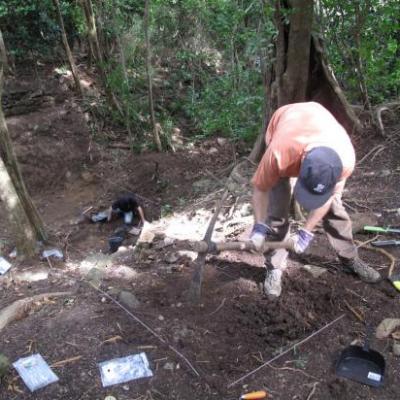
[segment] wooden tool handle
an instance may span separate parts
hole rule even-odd
[[[197,242],[190,242],[189,245],[191,250],[199,253],[216,252],[228,251],[232,250],[241,251],[257,251],[254,245],[251,241],[225,242],[220,242],[214,243],[210,246],[204,241],[199,241]],[[279,242],[264,242],[264,249],[260,252],[263,253],[269,250],[278,249],[285,249],[292,250],[292,243],[289,241],[283,241]]]

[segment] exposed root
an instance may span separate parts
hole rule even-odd
[[[67,296],[71,295],[71,292],[56,292],[52,293],[48,293],[36,295],[28,298],[18,300],[14,302],[0,311],[0,332],[10,323],[24,318],[33,309],[40,306],[40,302],[52,297],[58,297]]]
[[[384,255],[390,260],[390,264],[388,272],[388,277],[390,277],[392,275],[393,271],[396,261],[395,257],[390,254],[390,253],[383,249],[379,248],[372,247],[361,242],[356,240],[354,241],[358,246],[359,247],[363,247],[369,250],[374,251],[380,253]]]

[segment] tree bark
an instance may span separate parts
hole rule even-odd
[[[158,151],[161,152],[162,148],[161,141],[159,135],[159,130],[157,126],[155,115],[154,106],[153,94],[152,77],[151,68],[152,70],[151,59],[151,48],[149,36],[149,4],[150,0],[145,0],[144,23],[144,27],[146,47],[146,67],[148,83],[148,89],[149,105],[151,120],[153,135],[154,142],[156,146]]]
[[[329,110],[348,132],[361,131],[362,125],[352,109],[338,83],[326,59],[322,40],[316,33],[312,32],[313,12],[313,0],[293,0],[289,1],[275,0],[275,22],[278,33],[275,46],[275,63],[267,85],[270,89],[266,91],[270,107],[270,111],[263,131],[263,136],[270,117],[276,109],[284,105],[296,102],[315,101],[320,103]],[[263,142],[259,136],[254,146],[251,154],[257,158],[251,157],[252,161],[258,162],[262,155]]]
[[[5,207],[5,208],[11,227],[15,234],[16,242],[16,246],[19,254],[23,254],[31,257],[35,252],[36,244],[36,236],[26,215],[7,169],[1,157],[0,159],[0,198]]]
[[[3,38],[2,32],[0,29],[0,62],[3,66],[4,70],[4,73],[7,74],[11,71],[9,66],[7,54]]]
[[[42,222],[24,184],[15,153],[14,152],[1,105],[1,98],[3,82],[3,64],[0,63],[0,156],[1,160],[0,169],[0,196],[5,205],[8,214],[15,228],[17,239],[17,246],[22,253],[32,254],[35,250],[36,240],[46,240],[47,236]]]
[[[94,56],[100,76],[101,82],[106,94],[107,99],[109,106],[116,109],[120,114],[120,115],[124,115],[122,108],[113,92],[109,86],[107,82],[107,74],[104,65],[103,53],[102,52],[97,34],[96,19],[94,14],[93,5],[91,0],[79,0],[84,13],[88,32],[88,36],[90,47],[90,49]]]
[[[125,108],[125,123],[128,133],[129,142],[129,146],[131,151],[134,152],[134,138],[131,127],[130,118],[130,113],[128,101],[124,100]],[[124,48],[121,40],[119,36],[116,39],[120,52],[120,56],[122,69],[123,70],[124,82],[126,86],[126,88],[129,88],[129,82],[127,70],[126,65],[126,60]]]
[[[59,22],[61,30],[61,34],[63,43],[71,70],[75,84],[75,88],[79,96],[83,97],[82,87],[80,82],[79,75],[72,53],[69,45],[66,33],[63,19],[59,3],[59,0],[53,0],[54,5],[56,9]]]

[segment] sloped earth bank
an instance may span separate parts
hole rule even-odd
[[[100,144],[90,135],[82,109],[60,85],[47,66],[42,73],[42,90],[55,100],[44,102],[34,113],[9,116],[9,125],[29,188],[52,234],[52,242],[64,251],[66,261],[14,261],[13,270],[1,279],[0,308],[18,299],[45,292],[72,291],[72,296],[43,302],[28,316],[7,326],[0,334],[0,349],[11,361],[38,352],[51,364],[79,356],[80,358],[55,368],[59,381],[31,395],[13,369],[1,382],[0,399],[103,399],[110,394],[119,400],[148,399],[236,399],[244,392],[265,388],[273,399],[363,399],[390,400],[400,398],[400,389],[397,382],[400,371],[399,359],[392,354],[392,339],[373,340],[372,347],[384,355],[388,367],[384,388],[376,389],[335,377],[334,364],[342,349],[354,341],[363,341],[366,327],[349,310],[349,305],[375,327],[383,318],[399,317],[399,295],[386,280],[374,285],[367,285],[342,271],[324,236],[319,233],[309,255],[291,260],[285,276],[282,296],[276,300],[265,299],[260,288],[265,277],[260,256],[235,253],[210,257],[206,264],[201,303],[195,306],[185,299],[193,271],[190,254],[182,255],[163,236],[198,239],[204,233],[223,179],[233,161],[231,145],[211,141],[200,147],[184,148],[173,154],[147,154],[130,156],[127,151],[113,149]],[[380,225],[399,225],[398,207],[399,167],[396,145],[392,144],[374,158],[374,152],[360,164],[348,185],[344,200],[352,211],[375,211]],[[112,256],[106,254],[108,236],[118,227],[119,221],[108,224],[91,224],[79,218],[82,211],[92,206],[94,211],[106,207],[115,196],[129,189],[141,194],[148,217],[160,232],[152,242],[134,248],[128,247]],[[102,389],[97,363],[111,359],[142,352],[147,354],[154,377]],[[236,204],[231,198],[216,228],[216,239],[246,237],[250,224],[247,187]],[[342,314],[344,318],[275,362],[233,386],[228,385],[291,345],[305,338]],[[386,276],[388,260],[381,254],[362,249],[362,256]],[[354,138],[360,159],[377,145],[367,132],[362,138]],[[162,338],[163,343],[110,300],[108,295],[119,300]],[[0,220],[3,255],[12,249],[11,236],[2,210]],[[303,268],[304,263],[326,268],[325,273],[316,279]],[[185,361],[170,349],[165,343],[173,347],[187,358],[200,376],[196,376]],[[160,215],[172,210],[176,213],[158,221]],[[368,236],[357,234],[357,240],[366,241]],[[30,77],[22,75],[18,88]],[[89,282],[101,285],[101,294]],[[397,249],[390,249],[393,255],[399,256]]]

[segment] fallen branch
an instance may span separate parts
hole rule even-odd
[[[372,154],[377,151],[382,151],[385,147],[384,145],[380,144],[379,144],[372,149],[358,161],[356,165],[358,166]]]
[[[71,295],[71,292],[55,292],[53,293],[48,293],[36,295],[28,298],[18,300],[6,307],[0,311],[0,332],[10,323],[24,318],[37,304],[42,301],[51,297],[58,297],[67,296]]]
[[[342,314],[342,315],[324,326],[307,337],[299,342],[291,346],[287,349],[255,369],[236,380],[228,385],[228,389],[234,386],[238,383],[242,381],[246,378],[252,375],[260,370],[266,366],[270,365],[273,362],[280,358],[284,355],[288,353],[298,346],[306,342],[312,338],[337,322],[342,319],[345,315],[346,314]]]
[[[355,240],[354,242],[360,246],[357,247],[363,247],[369,250],[380,253],[384,255],[390,260],[390,264],[388,272],[388,277],[390,278],[393,272],[393,271],[396,261],[395,257],[390,254],[390,253],[383,249],[374,247],[368,246],[361,242]]]
[[[70,363],[80,360],[83,357],[79,355],[79,356],[72,357],[67,359],[56,362],[52,364],[51,365],[52,368],[62,367],[63,366]]]
[[[217,308],[217,309],[212,312],[209,314],[207,315],[209,316],[213,315],[219,311],[223,306],[226,300],[226,298],[224,298],[221,303]]]
[[[282,371],[290,371],[300,373],[308,378],[315,380],[319,380],[317,378],[311,375],[300,369],[289,367],[276,367],[270,364],[270,365],[267,366],[271,368],[272,369]]]
[[[311,399],[315,393],[316,389],[317,386],[319,382],[315,382],[313,385],[313,386],[306,400],[311,400]]]
[[[364,319],[361,314],[356,311],[345,299],[344,302],[346,306],[360,322],[364,322]]]

